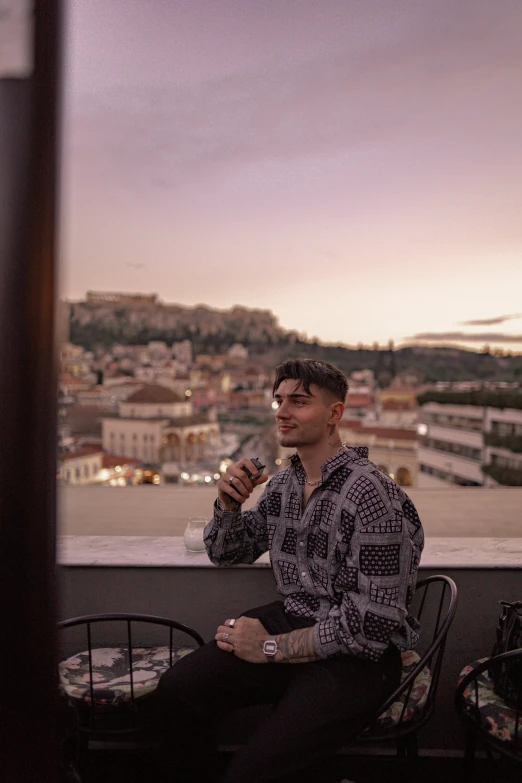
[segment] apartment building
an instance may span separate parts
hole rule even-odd
[[[494,397],[487,393],[461,394],[462,404],[458,403],[458,395],[454,393],[435,392],[424,395],[426,400],[420,407],[418,431],[419,437],[418,459],[421,473],[431,477],[434,484],[455,484],[466,486],[522,485],[522,394],[519,402],[506,399],[506,407],[500,407],[503,399],[496,393]]]
[[[484,471],[486,479],[485,484],[489,486],[496,484],[522,485],[522,409],[499,409],[487,408],[486,413],[484,439]]]

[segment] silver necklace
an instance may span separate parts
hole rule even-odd
[[[305,480],[305,484],[309,486],[317,486],[321,484],[322,484],[323,479],[322,478],[316,481],[311,481]],[[343,441],[337,451],[337,455],[338,454],[348,445],[344,442]]]

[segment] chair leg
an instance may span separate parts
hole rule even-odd
[[[76,768],[82,780],[88,771],[88,761],[89,757],[88,753],[89,745],[89,739],[87,735],[82,732],[80,732],[77,737],[76,756]]]
[[[407,757],[411,759],[418,759],[419,756],[417,734],[412,734],[405,738],[406,753]]]
[[[485,745],[485,750],[489,761],[494,762],[495,762],[495,757],[491,749],[488,745]]]
[[[466,732],[464,763],[464,771],[463,778],[466,783],[470,783],[473,781],[474,769],[475,753],[477,742],[477,734],[469,727]]]
[[[407,744],[405,738],[401,738],[396,740],[397,758],[407,758]]]

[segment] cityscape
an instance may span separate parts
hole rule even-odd
[[[157,780],[333,780],[345,783],[408,779],[519,783],[522,754],[522,594],[522,379],[520,93],[522,4],[516,0],[372,0],[303,0],[292,2],[117,0],[0,1],[0,110],[3,120],[0,266],[3,270],[0,439],[5,467],[1,490],[3,608],[2,768],[6,782],[146,783]],[[308,377],[325,393],[306,399]],[[280,373],[282,361],[312,359]]]
[[[59,393],[58,481],[65,485],[101,485],[116,488],[144,485],[213,486],[229,464],[243,456],[258,456],[273,475],[290,455],[277,444],[272,405],[273,367],[288,354],[307,355],[307,349],[321,352],[321,345],[308,343],[296,332],[285,332],[271,312],[237,307],[229,311],[164,306],[156,296],[90,291],[84,301],[60,304],[60,323],[62,335]],[[391,344],[373,360],[373,368],[362,365],[348,372],[349,390],[340,429],[343,442],[369,446],[370,458],[403,487],[428,488],[522,486],[522,393],[518,379],[520,363],[503,369],[506,380],[470,377],[466,380],[434,380],[414,363],[402,370]],[[135,336],[185,334],[184,339],[135,341]],[[367,351],[351,351],[362,360]],[[502,351],[496,360],[507,362]]]

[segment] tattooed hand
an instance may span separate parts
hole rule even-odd
[[[284,663],[306,663],[321,659],[315,648],[314,637],[314,626],[309,628],[299,629],[285,634],[277,635],[275,639],[278,645],[278,651],[275,657],[275,662]]]
[[[263,650],[263,643],[271,637],[259,620],[254,618],[240,617],[235,622],[233,627],[229,626],[230,620],[226,620],[224,625],[218,627],[215,639],[219,648],[227,652],[233,653],[242,660],[253,663],[268,663]]]
[[[230,627],[230,620],[226,620],[224,625],[218,627],[215,639],[219,648],[227,652],[233,653],[243,660],[253,663],[268,663],[263,650],[263,643],[271,637],[258,619],[241,617],[235,621],[234,627]],[[321,659],[315,648],[314,639],[314,628],[299,629],[285,634],[276,635],[275,639],[278,645],[278,650],[275,657],[275,663],[305,663]]]

